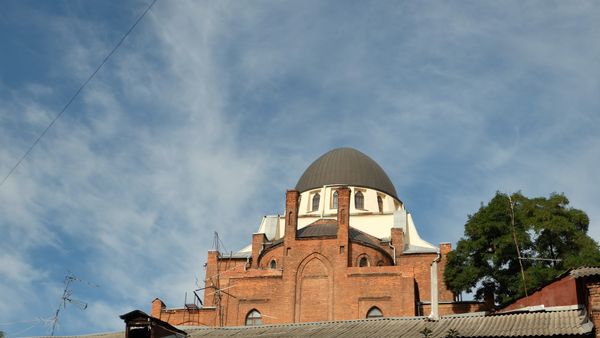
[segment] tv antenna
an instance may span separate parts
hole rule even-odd
[[[211,281],[211,285],[206,287],[195,290],[194,293],[198,299],[199,302],[200,300],[196,292],[198,291],[202,291],[206,292],[209,288],[214,291],[206,296],[214,295],[214,304],[217,309],[218,313],[219,322],[219,326],[223,326],[224,316],[222,302],[223,294],[233,298],[238,298],[225,290],[229,289],[234,287],[235,285],[227,287],[222,289],[218,286],[216,286]]]
[[[216,307],[219,321],[219,326],[223,326],[224,320],[224,314],[222,302],[224,295],[234,298],[238,298],[225,290],[227,290],[234,287],[235,285],[223,288],[221,288],[219,266],[219,259],[217,259],[216,266],[216,275],[207,278],[205,282],[205,287],[197,288],[194,292],[195,297],[200,304],[203,304],[200,299],[197,293],[199,291],[203,291],[205,300],[207,296],[214,295],[213,302],[214,306]],[[213,250],[217,251],[218,257],[221,257],[220,247],[224,247],[226,253],[227,251],[217,232],[215,230],[213,241]],[[209,293],[206,293],[209,289],[213,291]],[[209,279],[211,285],[207,285]],[[229,256],[229,260],[231,260],[231,253]]]
[[[64,287],[60,302],[57,308],[53,317],[49,321],[52,325],[51,336],[54,336],[54,332],[58,324],[59,315],[61,310],[65,309],[68,302],[81,310],[85,310],[88,306],[88,304],[82,301],[72,298],[73,292],[71,288],[73,282],[81,282],[93,287],[99,287],[98,285],[83,281],[73,274],[74,273],[69,272],[65,277],[64,282],[65,287]]]

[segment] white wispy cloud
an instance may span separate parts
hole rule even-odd
[[[591,234],[599,240],[598,175],[600,137],[597,133],[600,45],[595,44],[600,6],[592,2],[558,3],[374,3],[357,5],[316,2],[289,3],[189,2],[159,2],[100,73],[0,190],[0,225],[4,234],[0,240],[0,288],[15,291],[0,294],[0,317],[9,320],[50,316],[56,307],[66,269],[101,287],[77,286],[76,295],[90,304],[86,311],[66,310],[60,333],[79,333],[122,328],[117,316],[136,307],[148,311],[152,298],[161,297],[170,305],[180,305],[185,291],[194,289],[194,278],[203,276],[202,265],[212,242],[212,230],[217,230],[231,251],[247,244],[262,215],[282,212],[285,189],[292,187],[309,162],[333,147],[354,146],[377,160],[389,174],[420,227],[422,237],[433,242],[458,240],[467,214],[472,213],[496,191],[519,191],[532,196],[564,191],[574,206],[586,210],[592,219]],[[28,19],[50,46],[30,44],[31,50],[48,51],[47,74],[13,87],[0,77],[0,172],[5,173],[58,111],[77,85],[92,71],[126,26],[108,18],[81,19],[86,6],[74,5],[59,14],[40,8]],[[145,4],[140,1],[127,11],[131,21]],[[18,304],[36,304],[36,311]]]

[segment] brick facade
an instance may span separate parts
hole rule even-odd
[[[385,242],[351,228],[349,224],[350,189],[341,186],[338,190],[338,210],[337,219],[320,220],[309,226],[322,228],[335,226],[334,232],[316,236],[304,237],[297,235],[299,191],[290,190],[286,194],[285,233],[282,240],[269,243],[263,233],[253,234],[251,255],[250,259],[222,257],[215,251],[209,251],[207,259],[204,296],[204,306],[199,309],[191,308],[169,309],[157,298],[152,304],[152,316],[174,325],[232,326],[245,324],[246,316],[253,310],[260,312],[262,324],[266,324],[354,319],[365,318],[371,308],[376,307],[387,317],[414,316],[430,310],[429,306],[421,304],[431,299],[430,271],[433,260],[439,258],[437,253],[403,254],[404,234],[401,228],[391,228],[390,240]],[[438,292],[443,314],[472,311],[475,306],[453,303],[454,295],[446,289],[442,279],[446,256],[451,249],[450,244],[445,243],[440,246],[440,255]],[[363,257],[365,266],[360,266]]]
[[[582,284],[585,288],[587,295],[586,303],[586,307],[588,310],[589,316],[593,323],[595,328],[595,337],[600,338],[600,276],[594,276],[592,277],[588,277],[583,280]]]

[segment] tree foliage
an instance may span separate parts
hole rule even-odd
[[[562,194],[552,194],[548,197],[528,198],[519,193],[509,196],[498,192],[487,205],[482,205],[476,213],[468,216],[463,238],[459,240],[457,248],[449,254],[444,276],[446,285],[456,293],[475,291],[475,299],[482,299],[484,285],[493,286],[497,303],[506,303],[525,294],[514,237],[518,241],[527,289],[531,290],[541,286],[569,268],[586,265],[591,266],[600,265],[600,251],[597,243],[587,235],[589,218],[583,211],[569,207],[569,200]],[[514,227],[512,220],[510,199],[514,209]]]

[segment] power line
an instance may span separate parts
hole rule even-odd
[[[64,113],[84,88],[94,77],[121,45],[127,37],[155,4],[158,0],[153,0],[142,14],[137,19],[113,48],[94,71],[81,85],[62,109],[48,125],[20,158],[0,183],[0,187],[1,187],[40,141],[48,131]]]

